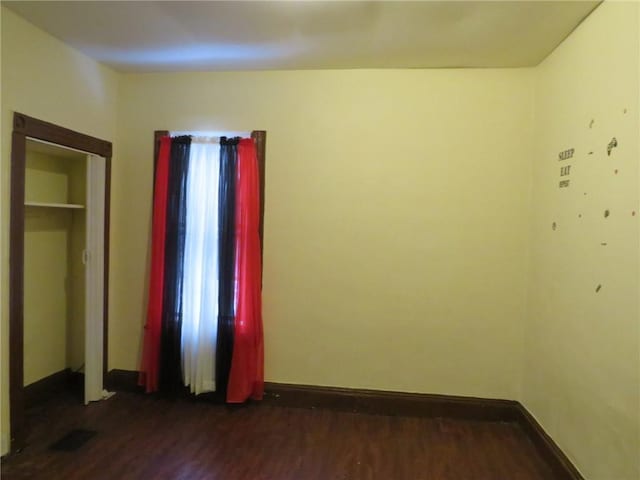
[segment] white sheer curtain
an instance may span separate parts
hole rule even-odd
[[[183,300],[182,339],[182,363],[184,383],[196,394],[212,391],[216,389],[215,366],[218,314],[218,200],[220,156],[220,146],[216,139],[193,138],[190,149],[189,166],[187,181],[187,209],[182,302]]]

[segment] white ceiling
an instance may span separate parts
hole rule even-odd
[[[277,69],[493,67],[513,67],[537,65],[601,2],[597,1],[358,1],[199,1],[2,1],[6,6],[32,23],[104,64],[124,72],[212,70]]]

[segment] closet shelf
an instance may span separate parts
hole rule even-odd
[[[24,206],[36,207],[55,208],[78,209],[84,209],[86,206],[78,204],[56,203],[40,202],[26,201]]]

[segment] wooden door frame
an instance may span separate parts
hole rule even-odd
[[[18,113],[14,111],[11,153],[10,205],[10,224],[9,299],[9,359],[10,443],[10,451],[15,452],[25,447],[26,432],[24,394],[24,353],[23,349],[24,333],[24,237],[26,142],[28,137],[37,139],[99,155],[106,159],[104,262],[104,300],[103,323],[104,334],[103,351],[103,376],[106,376],[108,355],[108,290],[110,194],[112,143]]]

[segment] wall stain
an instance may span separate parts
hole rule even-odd
[[[602,286],[600,283],[596,288],[595,291],[597,293],[601,290]]]
[[[618,146],[618,143],[616,137],[613,137],[612,139],[607,146],[607,153],[609,157],[610,155],[612,150]]]

